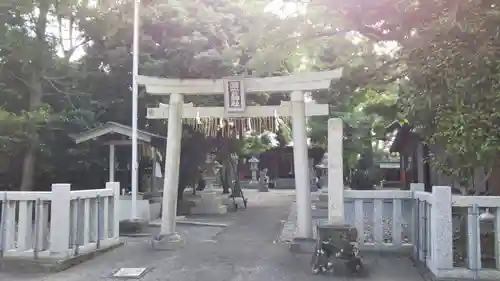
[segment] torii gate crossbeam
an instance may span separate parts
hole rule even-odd
[[[306,116],[323,115],[328,115],[328,105],[319,105],[312,103],[306,103],[304,99],[304,91],[308,91],[328,89],[332,81],[342,76],[342,68],[332,71],[303,73],[289,76],[258,78],[231,77],[220,79],[173,79],[141,76],[137,76],[138,83],[145,86],[148,93],[156,95],[170,95],[170,105],[148,110],[148,116],[155,118],[168,118],[168,131],[165,164],[165,176],[161,235],[167,237],[167,241],[174,242],[181,239],[175,231],[175,225],[180,155],[181,130],[182,118],[209,117],[240,117],[273,116],[292,116],[292,134],[294,143],[293,147],[297,212],[297,237],[312,238],[312,224],[307,142],[306,121]],[[246,106],[246,94],[250,92],[266,92],[270,94],[277,93],[290,92],[290,102],[285,102],[278,106],[266,106],[260,107]],[[184,95],[219,95],[224,93],[225,101],[224,107],[194,107],[188,104],[184,104]]]

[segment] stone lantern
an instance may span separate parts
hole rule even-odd
[[[222,166],[215,160],[215,156],[212,154],[208,154],[203,168],[203,172],[204,178],[206,182],[206,188],[200,192],[201,198],[195,202],[195,206],[191,210],[191,214],[205,215],[218,214],[225,214],[227,211],[227,206],[223,204],[223,198],[218,194],[214,188],[216,184],[217,177]]]
[[[215,160],[215,156],[212,154],[207,154],[203,171],[203,175],[206,182],[206,186],[205,191],[213,191],[216,184],[216,180],[219,172],[222,166],[219,162]]]
[[[259,183],[258,190],[261,192],[268,192],[269,181],[269,177],[267,175],[268,170],[269,169],[265,168],[261,170],[259,174]]]
[[[328,172],[328,154],[326,153],[324,153],[323,157],[319,164],[316,165],[316,167],[319,171],[320,169],[320,185],[323,192],[327,192]]]
[[[258,170],[258,164],[260,161],[257,157],[253,156],[252,156],[250,160],[248,161],[250,164],[251,175],[251,179],[250,183],[258,183],[257,174]]]

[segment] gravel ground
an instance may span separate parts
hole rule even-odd
[[[185,248],[171,252],[154,251],[149,244],[149,238],[127,238],[124,246],[60,273],[49,275],[0,275],[0,281],[92,281],[115,280],[110,276],[121,267],[145,267],[151,270],[140,280],[147,281],[255,281],[263,281],[348,280],[354,280],[350,277],[314,276],[310,274],[309,255],[295,255],[290,252],[287,244],[277,242],[284,222],[287,220],[293,199],[293,191],[281,190],[274,190],[268,193],[259,193],[255,191],[247,191],[246,195],[250,198],[248,209],[229,215],[231,223],[226,228],[201,226],[179,226],[179,231],[183,232],[188,241]],[[371,276],[363,280],[382,281],[423,281],[406,258],[372,256],[367,258]]]

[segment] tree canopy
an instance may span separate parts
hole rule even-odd
[[[474,167],[484,167],[490,171],[498,166],[499,135],[498,128],[498,52],[497,47],[499,38],[497,30],[500,8],[496,2],[487,0],[449,1],[445,0],[405,1],[393,0],[377,1],[316,0],[308,2],[308,14],[296,15],[295,24],[298,30],[295,34],[281,32],[287,29],[279,26],[271,31],[274,47],[285,43],[296,42],[320,45],[333,40],[338,42],[338,37],[353,37],[369,50],[374,47],[386,54],[378,57],[375,64],[369,64],[370,60],[366,58],[367,50],[350,57],[367,64],[358,71],[351,71],[343,80],[349,80],[347,92],[352,93],[360,90],[379,91],[382,85],[390,86],[395,83],[398,87],[396,107],[391,99],[392,111],[382,110],[377,113],[388,112],[397,120],[408,120],[419,132],[425,142],[436,152],[433,156],[436,167],[466,185],[470,185]],[[338,47],[326,49],[329,54],[338,51]]]
[[[500,143],[498,80],[498,26],[500,7],[494,0],[453,1],[449,0],[401,1],[332,0],[282,1],[294,5],[287,15],[269,11],[269,0],[214,0],[168,1],[149,0],[141,2],[140,74],[179,78],[216,78],[230,75],[273,76],[305,71],[344,68],[344,76],[328,90],[311,93],[315,100],[330,104],[330,117],[341,117],[345,122],[344,160],[347,170],[357,168],[359,159],[375,159],[387,156],[379,144],[386,125],[396,120],[407,120],[419,130],[424,141],[444,154],[434,155],[438,169],[464,182],[470,181],[472,168],[482,166],[490,170],[500,166],[497,160]],[[77,181],[83,171],[103,174],[107,154],[92,143],[77,146],[67,136],[109,121],[130,124],[133,0],[117,1],[96,1],[50,0],[22,1],[6,0],[0,6],[0,161],[9,165],[1,165],[2,183],[9,188],[25,190],[45,188],[53,181]],[[311,141],[316,145],[324,147],[326,142],[326,117],[309,120]],[[164,135],[166,128],[164,121],[148,120],[140,113],[139,127]],[[264,93],[250,97],[249,104],[277,104],[286,94],[271,97]],[[140,112],[145,112],[145,108],[167,100],[147,95],[141,88],[139,104]],[[194,96],[189,101],[199,105],[222,104],[222,98]],[[256,138],[245,141],[247,149],[268,144]],[[289,135],[288,130],[277,135],[285,142]]]

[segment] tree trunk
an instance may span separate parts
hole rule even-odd
[[[22,171],[21,184],[20,191],[29,191],[33,190],[33,186],[35,173],[36,163],[36,158],[37,148],[38,144],[35,137],[35,140],[31,140],[24,155]],[[41,81],[41,77],[40,73],[35,73],[32,77],[31,83],[30,96],[30,103],[29,105],[30,111],[35,110],[41,106],[43,94],[43,90]],[[35,131],[31,134],[37,135],[39,133]]]
[[[22,170],[21,184],[20,191],[29,191],[33,190],[33,186],[35,173],[36,163],[36,158],[37,148],[38,144],[35,137],[35,140],[31,140],[28,146],[24,156]],[[32,85],[30,93],[30,111],[35,110],[40,106],[42,101],[43,91],[39,76],[40,75],[33,75],[33,78],[31,84]],[[30,132],[35,135],[39,132]]]
[[[184,191],[186,187],[185,185],[181,185],[183,186],[179,186],[178,191],[177,201],[179,202],[183,200],[184,195]]]
[[[236,161],[235,174],[236,172],[236,179],[231,197],[243,197],[242,194],[241,186],[239,178],[240,173],[241,169],[241,164],[242,164],[240,159],[242,159],[239,156],[238,159]]]
[[[45,66],[43,61],[47,58],[44,57],[44,52],[47,48],[47,43],[45,38],[47,25],[47,18],[50,6],[50,1],[41,1],[39,7],[39,16],[35,26],[35,31],[38,44],[37,53],[37,58],[34,63],[29,88],[29,110],[31,111],[40,107],[42,103],[43,93],[43,87],[42,83]],[[36,156],[38,143],[35,140],[28,144],[27,152],[26,150],[23,161],[22,174],[20,191],[29,191],[33,190],[36,162]],[[30,132],[36,135],[36,132]]]
[[[21,186],[20,189],[22,191],[29,191],[33,190],[34,177],[35,173],[36,155],[36,150],[34,146],[30,145],[26,152],[24,156],[22,170]]]
[[[493,169],[487,183],[488,185],[488,190],[492,196],[500,196],[500,166],[498,163]]]
[[[222,171],[221,172],[221,178],[222,182],[223,194],[229,194],[230,192],[230,187],[231,183],[230,172],[229,168],[230,162],[226,160],[225,162],[226,162],[222,169],[224,170]]]

